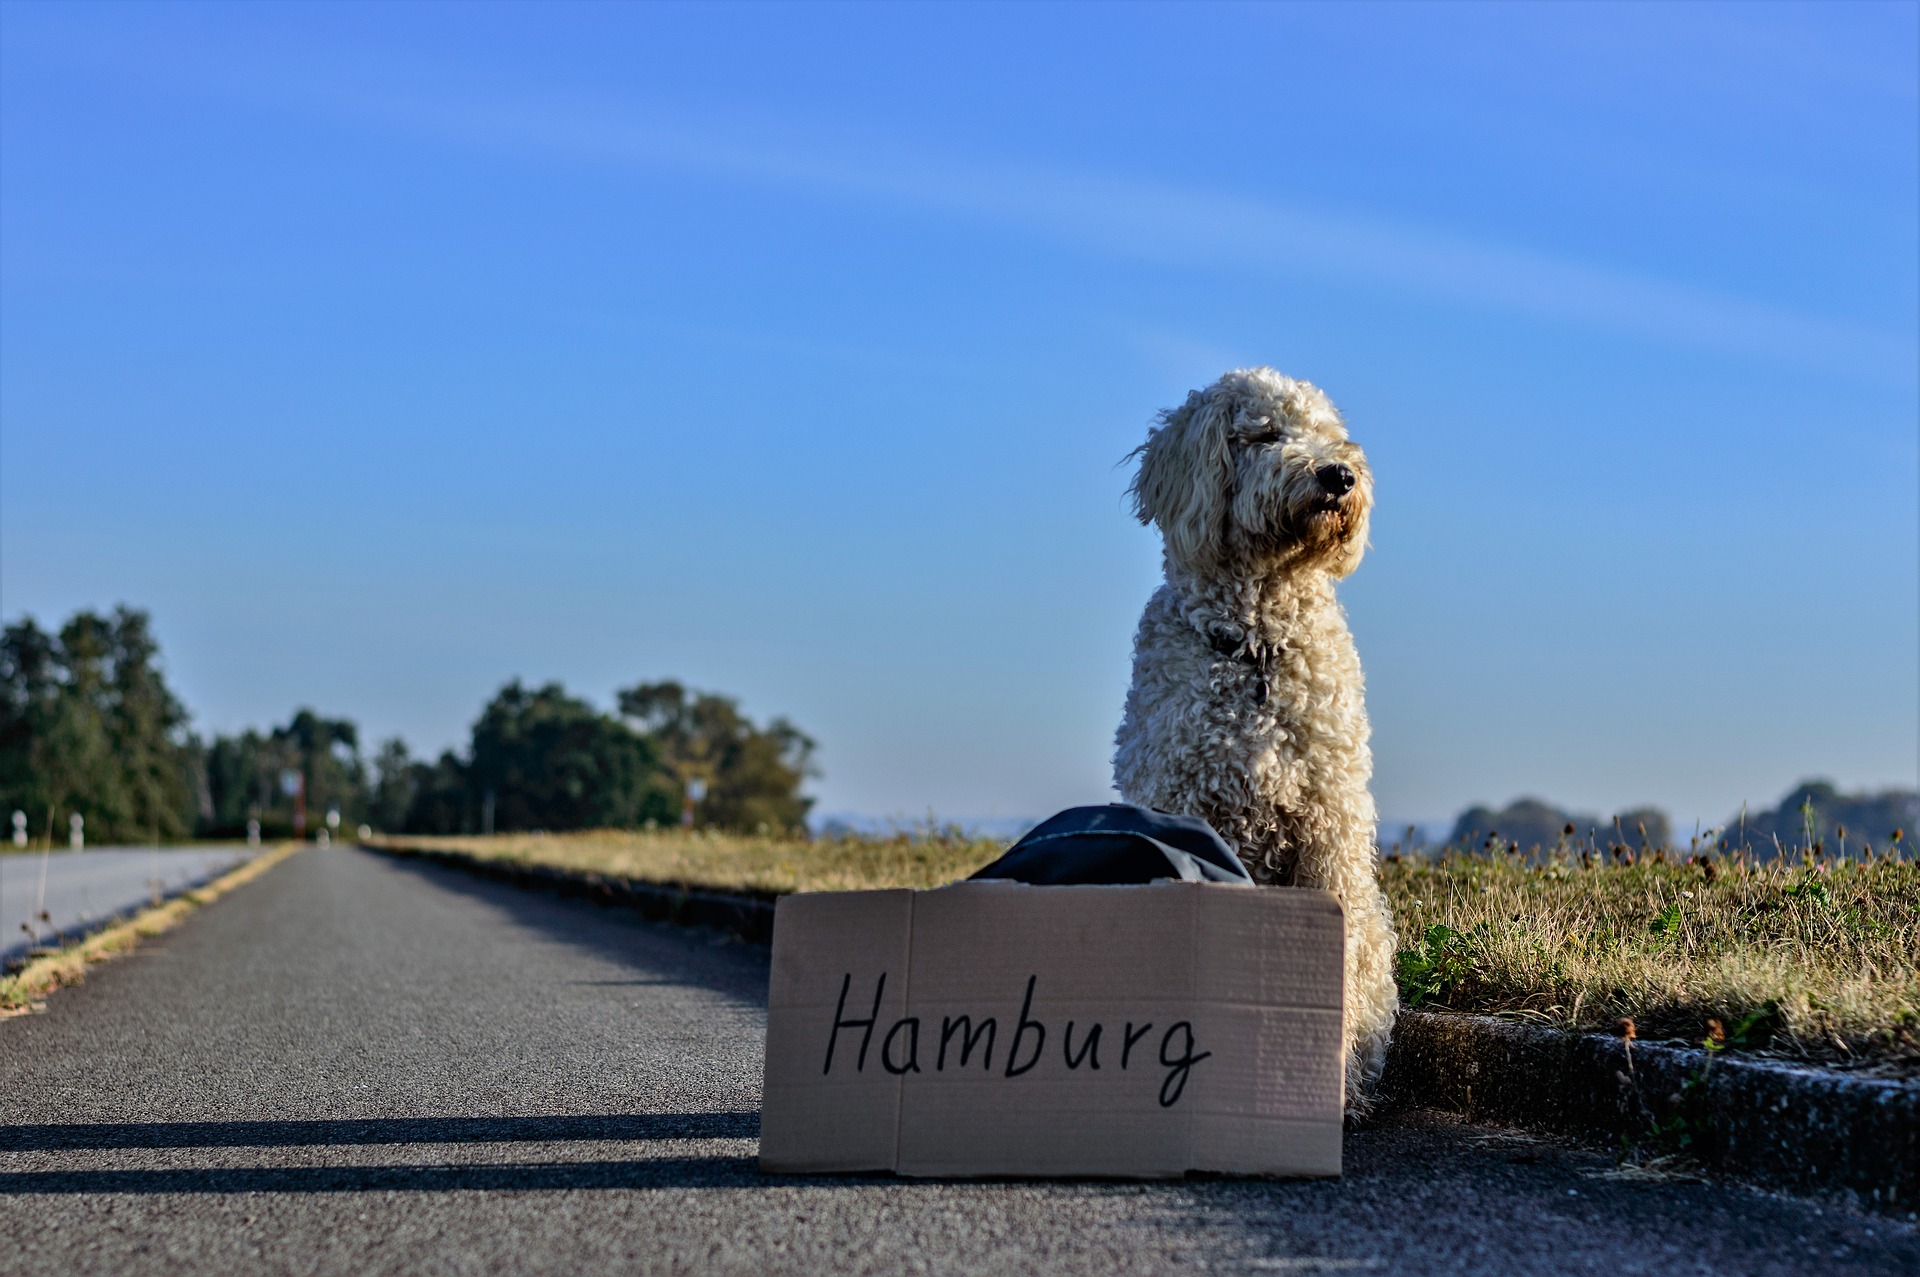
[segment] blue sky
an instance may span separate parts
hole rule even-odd
[[[1125,515],[1123,459],[1159,409],[1233,365],[1267,362],[1328,389],[1379,472],[1373,554],[1343,590],[1369,676],[1382,814],[1421,821],[1528,793],[1603,812],[1647,801],[1708,824],[1816,773],[1852,786],[1913,783],[1920,764],[1920,8],[1912,4],[1339,6],[40,5],[10,1],[0,26],[0,613],[48,620],[123,600],[152,609],[174,681],[207,733],[281,720],[303,702],[431,752],[455,743],[501,681],[557,679],[605,704],[614,688],[670,674],[793,719],[821,739],[823,811],[1012,817],[1103,799],[1135,618],[1158,578],[1157,542]]]

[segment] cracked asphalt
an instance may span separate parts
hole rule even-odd
[[[775,1272],[1095,1273],[1252,1272],[1866,1274],[1920,1273],[1920,1239],[1909,1225],[1733,1187],[1627,1174],[1602,1155],[1424,1114],[1401,1115],[1350,1135],[1341,1181],[917,1182],[880,1177],[762,1177],[755,1168],[767,953],[763,950],[352,849],[309,850],[49,1001],[46,1012],[0,1023],[0,1273]]]

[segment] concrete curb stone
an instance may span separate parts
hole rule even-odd
[[[1398,1019],[1382,1088],[1388,1103],[1438,1108],[1477,1119],[1559,1132],[1657,1154],[1677,1153],[1713,1171],[1765,1188],[1838,1198],[1856,1209],[1906,1216],[1920,1209],[1920,1082],[1863,1077],[1791,1063],[1528,1025],[1485,1016],[1407,1010]]]

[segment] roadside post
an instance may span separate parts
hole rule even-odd
[[[69,823],[70,833],[70,850],[79,851],[84,849],[84,818],[81,813],[75,812],[70,815]]]
[[[50,811],[47,842],[43,850],[36,902],[32,916],[33,924],[30,930],[33,941],[36,945],[39,940],[38,932],[41,921],[47,919],[44,903],[52,842],[51,831],[52,816]]]
[[[296,769],[287,769],[282,772],[281,781],[283,792],[293,799],[293,832],[296,843],[305,841],[306,819],[304,774]]]
[[[260,821],[256,819],[249,819],[247,823],[247,846],[256,847],[260,845]]]

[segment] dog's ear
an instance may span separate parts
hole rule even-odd
[[[1183,565],[1202,570],[1219,555],[1230,494],[1232,466],[1228,429],[1232,419],[1232,398],[1217,386],[1190,393],[1184,405],[1161,413],[1161,423],[1136,452],[1140,465],[1129,489],[1136,517],[1159,526],[1169,555]]]

